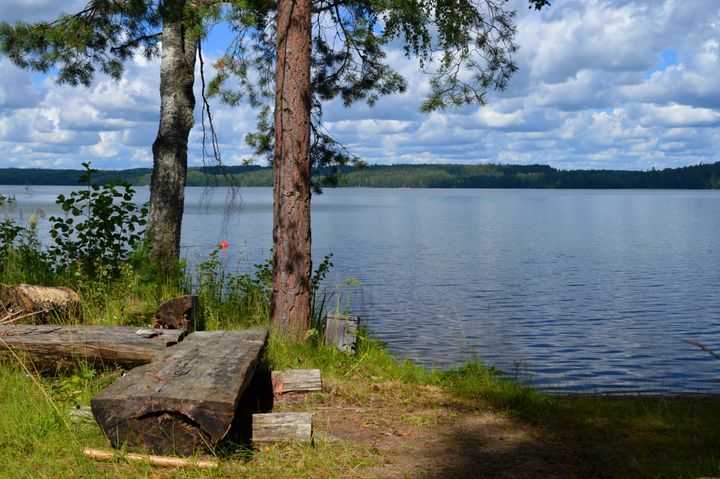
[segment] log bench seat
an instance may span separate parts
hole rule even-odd
[[[114,447],[132,445],[152,454],[173,454],[188,455],[217,443],[227,434],[231,426],[240,397],[250,383],[267,343],[268,331],[264,329],[249,329],[240,331],[216,331],[191,333],[183,341],[169,349],[165,355],[155,362],[135,368],[93,398],[90,406],[97,422]]]

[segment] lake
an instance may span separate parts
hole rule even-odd
[[[684,340],[695,340],[720,353],[720,192],[710,191],[330,189],[313,199],[313,251],[316,264],[328,253],[335,255],[327,286],[332,292],[345,277],[357,278],[361,285],[353,291],[349,308],[360,315],[373,336],[385,342],[394,354],[431,366],[448,368],[475,358],[545,390],[566,392],[645,393],[720,393],[720,362]],[[183,229],[182,249],[191,261],[202,260],[220,240],[231,243],[221,254],[229,270],[246,271],[270,256],[272,219],[270,188],[243,188],[241,212],[228,219],[224,214],[225,190],[188,189]],[[30,196],[22,186],[0,188],[2,194],[16,193],[18,204],[1,210],[19,219],[41,208],[47,217],[58,212],[52,204],[57,193],[72,191],[71,187],[34,187]],[[139,197],[147,198],[147,189],[138,187]]]

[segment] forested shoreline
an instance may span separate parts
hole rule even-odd
[[[362,168],[342,167],[340,180],[338,186],[352,187],[403,188],[532,188],[557,189],[720,189],[720,162],[685,167],[643,171],[623,170],[559,170],[547,165],[510,165],[488,164],[465,165],[451,164],[397,165],[373,165]],[[230,177],[234,183],[245,187],[272,186],[272,171],[271,167],[252,166],[229,166],[222,169],[215,167],[197,167],[188,169],[187,186],[226,186]],[[11,185],[77,185],[84,170],[0,168],[0,184]],[[150,185],[151,168],[137,168],[122,170],[104,170],[97,173],[95,177],[97,182],[124,181],[137,186]],[[322,175],[329,172],[320,171],[314,178],[322,185]]]

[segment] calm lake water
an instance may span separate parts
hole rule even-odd
[[[443,368],[458,365],[475,356],[497,368],[547,390],[571,392],[720,392],[720,363],[683,340],[694,340],[720,352],[720,191],[628,191],[336,189],[313,198],[313,247],[316,263],[327,253],[335,254],[327,288],[349,276],[361,281],[351,300],[351,310],[360,314],[372,333],[399,356]],[[231,243],[222,256],[229,269],[243,271],[269,257],[271,242],[271,189],[265,188],[242,189],[242,211],[228,220],[223,215],[224,189],[205,196],[202,189],[188,188],[182,244],[191,261],[204,258],[220,240]],[[26,217],[38,207],[48,216],[57,212],[52,204],[56,195],[74,188],[34,187],[30,197],[22,187],[0,187],[0,193],[16,193],[18,205],[1,211],[16,217]],[[147,190],[139,188],[139,196],[147,198]]]

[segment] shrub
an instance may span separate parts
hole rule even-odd
[[[92,175],[98,171],[90,168],[89,163],[83,163],[86,172],[81,176],[80,181],[89,184],[85,190],[72,192],[69,196],[59,195],[56,202],[66,213],[64,217],[54,216],[49,218],[52,224],[50,235],[55,243],[48,248],[48,254],[58,269],[66,269],[75,267],[90,278],[95,278],[100,271],[117,277],[120,263],[126,261],[133,250],[141,244],[146,222],[147,205],[140,207],[133,202],[134,191],[128,183],[111,183],[101,186],[92,182]]]

